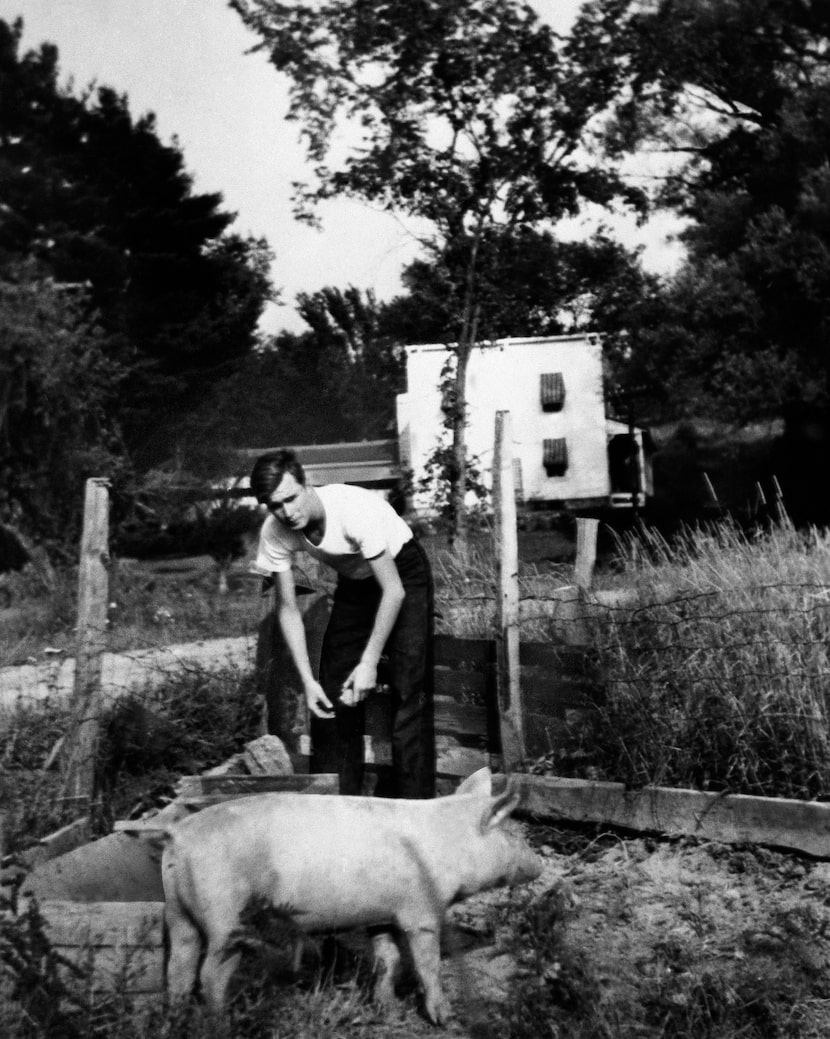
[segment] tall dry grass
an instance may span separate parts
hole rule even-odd
[[[563,615],[556,591],[574,580],[571,567],[544,573],[531,565],[519,565],[522,640],[580,642],[587,631],[605,699],[598,711],[565,735],[566,745],[540,766],[562,774],[588,775],[638,786],[653,784],[807,799],[830,796],[830,532],[799,531],[786,521],[761,533],[747,534],[730,522],[689,530],[669,542],[645,527],[619,542],[612,568],[598,576],[597,585],[613,588],[589,596],[581,613]],[[495,636],[495,551],[479,543],[462,561],[448,553],[435,561],[439,629],[463,637]],[[577,623],[583,629],[571,640],[567,625]]]
[[[624,605],[591,610],[591,630],[604,678],[606,700],[593,725],[594,759],[604,776],[638,786],[648,783],[810,799],[830,795],[830,730],[828,726],[830,687],[830,534],[814,530],[804,533],[785,523],[751,537],[729,524],[688,532],[671,544],[644,531],[622,543],[620,554],[632,599]]]

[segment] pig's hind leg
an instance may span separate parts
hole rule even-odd
[[[200,973],[201,990],[205,1002],[212,1011],[219,1013],[225,1008],[229,984],[241,958],[241,952],[232,952],[229,946],[231,941],[231,934],[210,934],[208,938],[207,949]]]
[[[170,944],[170,952],[167,970],[167,984],[169,997],[172,1002],[179,1003],[189,998],[194,990],[202,948],[202,938],[199,930],[177,904],[168,901],[166,912],[166,919]]]
[[[450,1014],[450,1007],[443,993],[440,977],[440,925],[433,927],[419,927],[405,928],[404,932],[412,957],[414,967],[423,988],[425,1013],[432,1023],[438,1025],[445,1024]]]

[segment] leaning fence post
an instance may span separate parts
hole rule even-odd
[[[95,778],[95,762],[102,709],[101,682],[101,658],[104,650],[109,592],[109,504],[108,481],[93,477],[86,482],[79,571],[77,645],[70,729],[64,753],[65,769],[64,791],[69,797],[82,801],[90,800],[94,792]]]
[[[524,730],[520,682],[519,631],[518,543],[512,449],[512,425],[509,411],[497,411],[495,421],[495,437],[493,471],[493,500],[497,557],[497,588],[498,622],[497,643],[498,677],[497,688],[499,719],[504,770],[509,772],[524,758]]]

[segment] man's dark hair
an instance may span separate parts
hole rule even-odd
[[[250,476],[250,487],[253,494],[260,503],[268,502],[272,494],[276,490],[286,473],[290,473],[298,483],[304,486],[306,481],[304,470],[293,451],[289,449],[283,449],[260,456],[255,463]]]

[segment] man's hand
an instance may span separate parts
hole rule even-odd
[[[332,718],[334,713],[333,705],[327,696],[322,687],[318,682],[314,681],[307,684],[305,688],[305,693],[308,709],[317,717],[325,719]]]
[[[340,702],[346,706],[353,706],[365,700],[367,696],[377,688],[377,666],[372,664],[361,661],[349,676],[343,684]]]

